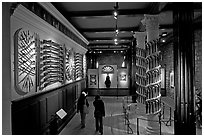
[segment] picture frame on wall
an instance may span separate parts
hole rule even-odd
[[[97,82],[96,76],[97,75],[90,75],[90,85],[96,85],[96,80]]]
[[[126,81],[126,74],[120,74],[120,81]]]

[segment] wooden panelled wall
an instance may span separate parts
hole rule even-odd
[[[59,133],[63,128],[76,113],[76,105],[77,99],[81,91],[85,90],[86,86],[86,82],[83,78],[83,80],[77,81],[73,83],[60,87],[56,89],[33,96],[23,99],[15,101],[12,102],[12,134],[24,134],[29,135],[38,134],[50,134],[50,121],[51,123],[53,117],[57,111],[61,109],[61,108],[65,110],[67,113],[66,117],[62,119],[63,120],[58,119],[57,126],[57,132]]]

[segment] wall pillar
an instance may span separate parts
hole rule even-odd
[[[194,102],[195,90],[194,92],[195,79],[194,74],[195,76],[195,69],[194,42],[193,22],[194,16],[193,7],[193,3],[189,3],[182,4],[184,3],[174,3],[173,19],[174,27],[174,70],[175,74],[174,78],[175,90],[175,114],[174,112],[175,123],[174,128],[175,134],[182,135],[186,134],[191,135],[195,135],[196,133],[195,115],[194,110]]]
[[[156,41],[159,37],[159,16],[157,15],[146,15],[145,13],[144,17],[145,16],[144,20],[142,20],[142,22],[146,27],[147,39],[147,43],[152,41],[154,40]],[[150,112],[147,116],[148,121],[147,128],[146,127],[147,134],[151,134],[153,135],[160,134],[160,129],[159,124],[158,122],[154,122],[154,121],[158,121],[159,120],[158,115],[159,113],[152,112],[152,111],[151,109],[151,114]],[[154,104],[156,102],[150,102],[150,104]]]
[[[136,102],[136,90],[135,79],[136,65],[135,67],[136,61],[136,55],[135,57],[136,53],[136,49],[135,44],[136,42],[134,38],[131,44],[131,66],[130,64],[131,68],[131,72],[130,85],[130,93],[132,96],[132,102]]]
[[[11,57],[10,38],[10,8],[12,3],[7,2],[3,2],[2,5],[2,45],[2,85],[2,134],[5,135],[10,135],[12,134],[11,123]]]

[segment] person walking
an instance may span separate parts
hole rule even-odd
[[[93,104],[95,108],[94,114],[95,120],[96,132],[98,132],[99,130],[100,134],[103,134],[103,117],[105,117],[105,108],[104,103],[101,99],[99,95],[96,95],[95,98],[95,102],[94,100]]]
[[[84,92],[82,92],[78,100],[77,105],[77,113],[81,112],[80,113],[81,119],[81,128],[85,128],[86,113],[87,114],[88,113],[88,109],[89,105],[88,100],[86,98],[87,94]]]

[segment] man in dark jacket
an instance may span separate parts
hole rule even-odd
[[[103,118],[105,115],[105,109],[104,102],[101,100],[99,95],[96,95],[95,98],[95,102],[94,100],[93,104],[95,108],[94,114],[95,120],[96,132],[98,132],[99,130],[100,134],[103,134]]]
[[[83,106],[86,105],[88,108],[89,106],[89,104],[86,98],[87,94],[84,92],[83,91],[78,100],[77,107],[77,113],[80,112],[81,118],[81,123],[82,127],[80,128],[85,128],[86,115],[87,113],[85,111]]]

